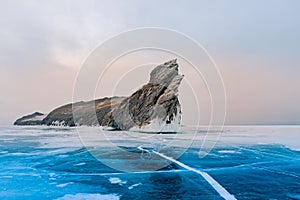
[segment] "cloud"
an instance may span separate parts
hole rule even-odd
[[[268,0],[263,2],[258,0],[241,2],[236,0],[226,2],[218,1],[141,1],[135,0],[119,1],[70,1],[66,0],[60,1],[17,1],[1,0],[0,5],[0,78],[1,99],[0,110],[0,123],[13,121],[19,115],[39,109],[46,112],[59,105],[71,101],[73,83],[78,70],[91,51],[108,38],[123,31],[138,27],[148,26],[163,27],[177,30],[188,35],[204,45],[224,74],[225,86],[229,89],[228,114],[230,123],[273,122],[294,122],[300,119],[300,112],[298,108],[300,79],[296,76],[300,73],[299,64],[300,40],[299,1],[279,1]]]
[[[1,97],[0,114],[1,112],[0,122],[5,124],[10,123],[16,118],[24,114],[37,110],[48,112],[53,108],[60,105],[72,101],[72,96],[73,84],[78,69],[91,50],[111,34],[120,31],[124,25],[122,9],[123,3],[114,4],[109,1],[95,2],[97,1],[82,1],[76,2],[72,1],[49,1],[45,2],[35,1],[1,1],[0,12],[0,81]]]
[[[76,3],[69,1],[51,1],[44,4],[39,1],[12,1],[1,2],[0,12],[1,22],[0,42],[1,46],[0,49],[1,53],[0,60],[1,65],[10,66],[17,68],[21,68],[23,64],[30,63],[34,67],[42,67],[44,63],[50,63],[68,67],[74,67],[78,69],[82,61],[95,46],[105,39],[111,34],[120,31],[124,25],[122,13],[122,3],[114,4],[109,1],[100,2],[90,1],[79,1]]]

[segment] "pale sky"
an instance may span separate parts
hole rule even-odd
[[[0,105],[0,125],[11,124],[17,117],[37,111],[46,113],[59,106],[72,101],[73,86],[76,76],[82,64],[92,50],[111,36],[134,28],[149,27],[158,27],[172,29],[181,32],[194,39],[205,47],[219,68],[225,83],[227,98],[227,113],[226,124],[300,124],[300,55],[300,1],[296,0],[251,0],[241,1],[237,0],[177,1],[138,1],[82,1],[22,1],[0,0],[0,88],[1,92]],[[192,116],[189,112],[192,108],[186,108],[185,116]]]

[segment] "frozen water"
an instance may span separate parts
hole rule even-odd
[[[175,157],[180,162],[191,168],[207,173],[211,177],[237,199],[300,199],[300,126],[263,126],[225,127],[224,132],[211,152],[203,158],[199,158],[199,150],[206,134],[204,126],[199,128],[183,127],[181,134],[154,134],[134,132],[109,131],[96,127],[80,127],[81,131],[87,134],[82,138],[90,147],[94,146],[96,151],[102,155],[110,155],[103,158],[120,166],[127,165],[132,171],[122,172],[105,165],[92,156],[88,150],[82,145],[76,128],[56,127],[45,127],[0,127],[0,199],[223,199],[205,179],[198,174],[175,163],[155,159],[154,155],[141,152],[137,147],[142,146],[150,151],[154,150],[170,157]],[[166,162],[166,166],[155,171],[146,169],[142,164],[149,165],[156,164],[150,160]],[[112,145],[121,147],[125,155],[120,157],[120,151],[112,148]],[[134,152],[139,156],[133,157],[125,152]],[[100,135],[92,130],[96,129],[104,134]],[[186,144],[191,145],[185,152]],[[193,142],[186,142],[193,138]],[[176,157],[183,152],[182,156]]]
[[[69,194],[65,195],[62,197],[55,199],[58,200],[72,200],[76,199],[87,200],[118,200],[120,199],[119,196],[118,196],[114,194],[105,195],[97,194],[85,194],[79,193],[77,194]]]

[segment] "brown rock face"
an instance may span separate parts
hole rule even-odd
[[[37,112],[34,113],[29,115],[27,115],[22,117],[18,119],[14,122],[14,125],[41,125],[42,123],[43,118],[46,116],[45,114]]]
[[[178,88],[183,77],[183,75],[178,75],[178,67],[177,60],[175,59],[158,66],[151,71],[149,83],[145,85],[130,96],[122,101],[121,104],[113,109],[112,114],[115,124],[115,128],[126,130],[133,128],[142,129],[146,126],[150,126],[155,120],[156,126],[150,131],[163,131],[163,127],[165,127],[172,123],[179,126],[180,125],[181,109],[177,96],[178,96]],[[154,129],[160,129],[158,130],[152,130]]]
[[[109,126],[113,127],[113,122],[110,117],[113,106],[120,104],[124,97],[115,97],[109,98],[105,97],[107,98],[99,99],[87,102],[80,102],[59,107],[48,114],[46,118],[42,122],[42,124],[49,125],[75,126],[76,125],[96,126],[98,125],[105,126]],[[74,121],[73,111],[77,113]],[[97,119],[95,116],[96,113]]]
[[[164,127],[173,124],[180,125],[181,109],[177,96],[178,96],[178,88],[183,77],[183,75],[178,75],[178,67],[177,60],[175,59],[155,67],[150,74],[150,81],[145,85],[134,93],[129,97],[115,97],[99,99],[87,102],[81,102],[65,105],[58,108],[49,113],[41,122],[35,125],[45,124],[43,125],[61,125],[66,126],[85,125],[89,126],[98,125],[111,127],[122,130],[128,130],[132,128],[136,128],[141,129],[150,125],[155,121],[156,125],[155,128]],[[17,125],[27,125],[23,121],[22,124],[14,123]]]

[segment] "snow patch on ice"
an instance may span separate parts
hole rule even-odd
[[[65,183],[56,185],[56,187],[62,188],[67,186],[68,185],[73,184],[73,182],[67,182],[69,183]]]
[[[117,184],[122,185],[127,183],[127,181],[122,181],[120,178],[116,177],[110,177],[109,180],[111,184]]]
[[[67,194],[62,197],[55,199],[58,200],[119,200],[120,198],[120,196],[116,194],[90,194],[82,193],[78,193],[76,194]]]
[[[13,178],[13,176],[2,176],[2,178],[9,179]]]
[[[218,153],[225,154],[240,154],[240,152],[233,150],[219,150]]]
[[[138,184],[134,184],[128,187],[129,191],[130,190],[142,184],[140,183],[136,183]]]
[[[83,162],[80,163],[74,164],[74,166],[81,166],[87,164]]]

